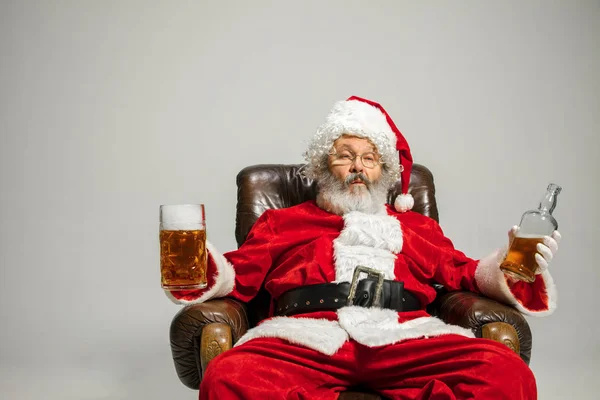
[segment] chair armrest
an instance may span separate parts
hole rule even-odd
[[[181,309],[173,318],[170,329],[170,337],[171,349],[176,371],[181,381],[189,388],[198,390],[204,369],[210,360],[222,352],[229,349],[248,329],[248,323],[245,306],[237,300],[227,298],[210,300],[206,302],[187,306]]]
[[[447,323],[461,326],[472,330],[477,337],[487,338],[501,342],[517,352],[524,361],[529,364],[531,355],[532,341],[531,330],[524,316],[514,308],[496,301],[471,292],[460,291],[445,294],[436,301],[434,313]]]

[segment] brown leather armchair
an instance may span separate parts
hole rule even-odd
[[[264,289],[247,305],[230,298],[216,299],[182,308],[173,319],[170,330],[171,348],[177,374],[184,384],[193,389],[198,389],[204,371],[211,359],[230,348],[250,328],[268,316],[270,297]],[[471,329],[477,337],[489,338],[503,343],[519,354],[524,361],[529,365],[532,343],[531,331],[524,317],[516,309],[469,292],[445,292],[442,287],[436,287],[438,294],[436,301],[430,305],[429,312],[449,323]],[[301,165],[258,165],[245,168],[237,175],[238,196],[236,220],[236,239],[239,247],[244,242],[249,231],[259,216],[267,209],[289,207],[316,197],[316,184],[300,174]],[[412,172],[409,191],[415,199],[414,211],[438,220],[438,213],[435,196],[435,188],[431,172],[425,166],[414,164]],[[341,394],[339,398],[343,400],[380,399],[376,394],[370,394],[359,387]],[[400,189],[400,184],[389,193],[388,201],[391,205]]]

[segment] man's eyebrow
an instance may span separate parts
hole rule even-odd
[[[348,150],[355,153],[357,152],[351,148],[348,144],[343,144],[339,146],[338,150]],[[369,145],[369,148],[367,152],[375,152],[375,148],[373,146]]]

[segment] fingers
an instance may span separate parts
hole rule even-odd
[[[553,256],[558,250],[558,243],[553,237],[545,236],[543,242],[544,245],[548,247],[552,254]]]
[[[550,236],[545,236],[542,243],[538,243],[536,247],[537,252],[539,252],[535,254],[535,259],[537,263],[539,268],[537,269],[536,274],[539,274],[543,272],[547,269],[549,264],[558,250],[558,243],[561,238],[560,232],[556,231]]]
[[[551,237],[557,242],[557,244],[561,242],[562,236],[559,231],[555,230],[552,235]]]
[[[520,229],[518,225],[515,225],[509,230],[508,235],[509,239],[509,243],[512,242],[512,241]]]
[[[538,274],[540,274],[547,270],[548,266],[548,262],[543,258],[541,254],[537,253],[536,252],[535,257],[536,263],[538,264],[538,268],[535,273]]]
[[[536,247],[538,254],[540,254],[544,259],[549,264],[553,257],[553,253],[550,247],[544,244],[540,243],[538,243]]]

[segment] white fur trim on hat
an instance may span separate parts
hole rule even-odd
[[[310,142],[307,150],[304,154],[307,165],[305,172],[307,177],[316,179],[322,167],[323,156],[329,153],[335,141],[344,134],[367,138],[373,142],[391,174],[396,180],[399,175],[399,158],[396,148],[397,137],[387,121],[386,117],[378,108],[359,100],[337,101],[327,117],[325,123],[320,126]]]
[[[394,204],[395,209],[399,212],[405,212],[412,209],[414,205],[414,199],[412,195],[410,194],[401,194],[396,197]]]

